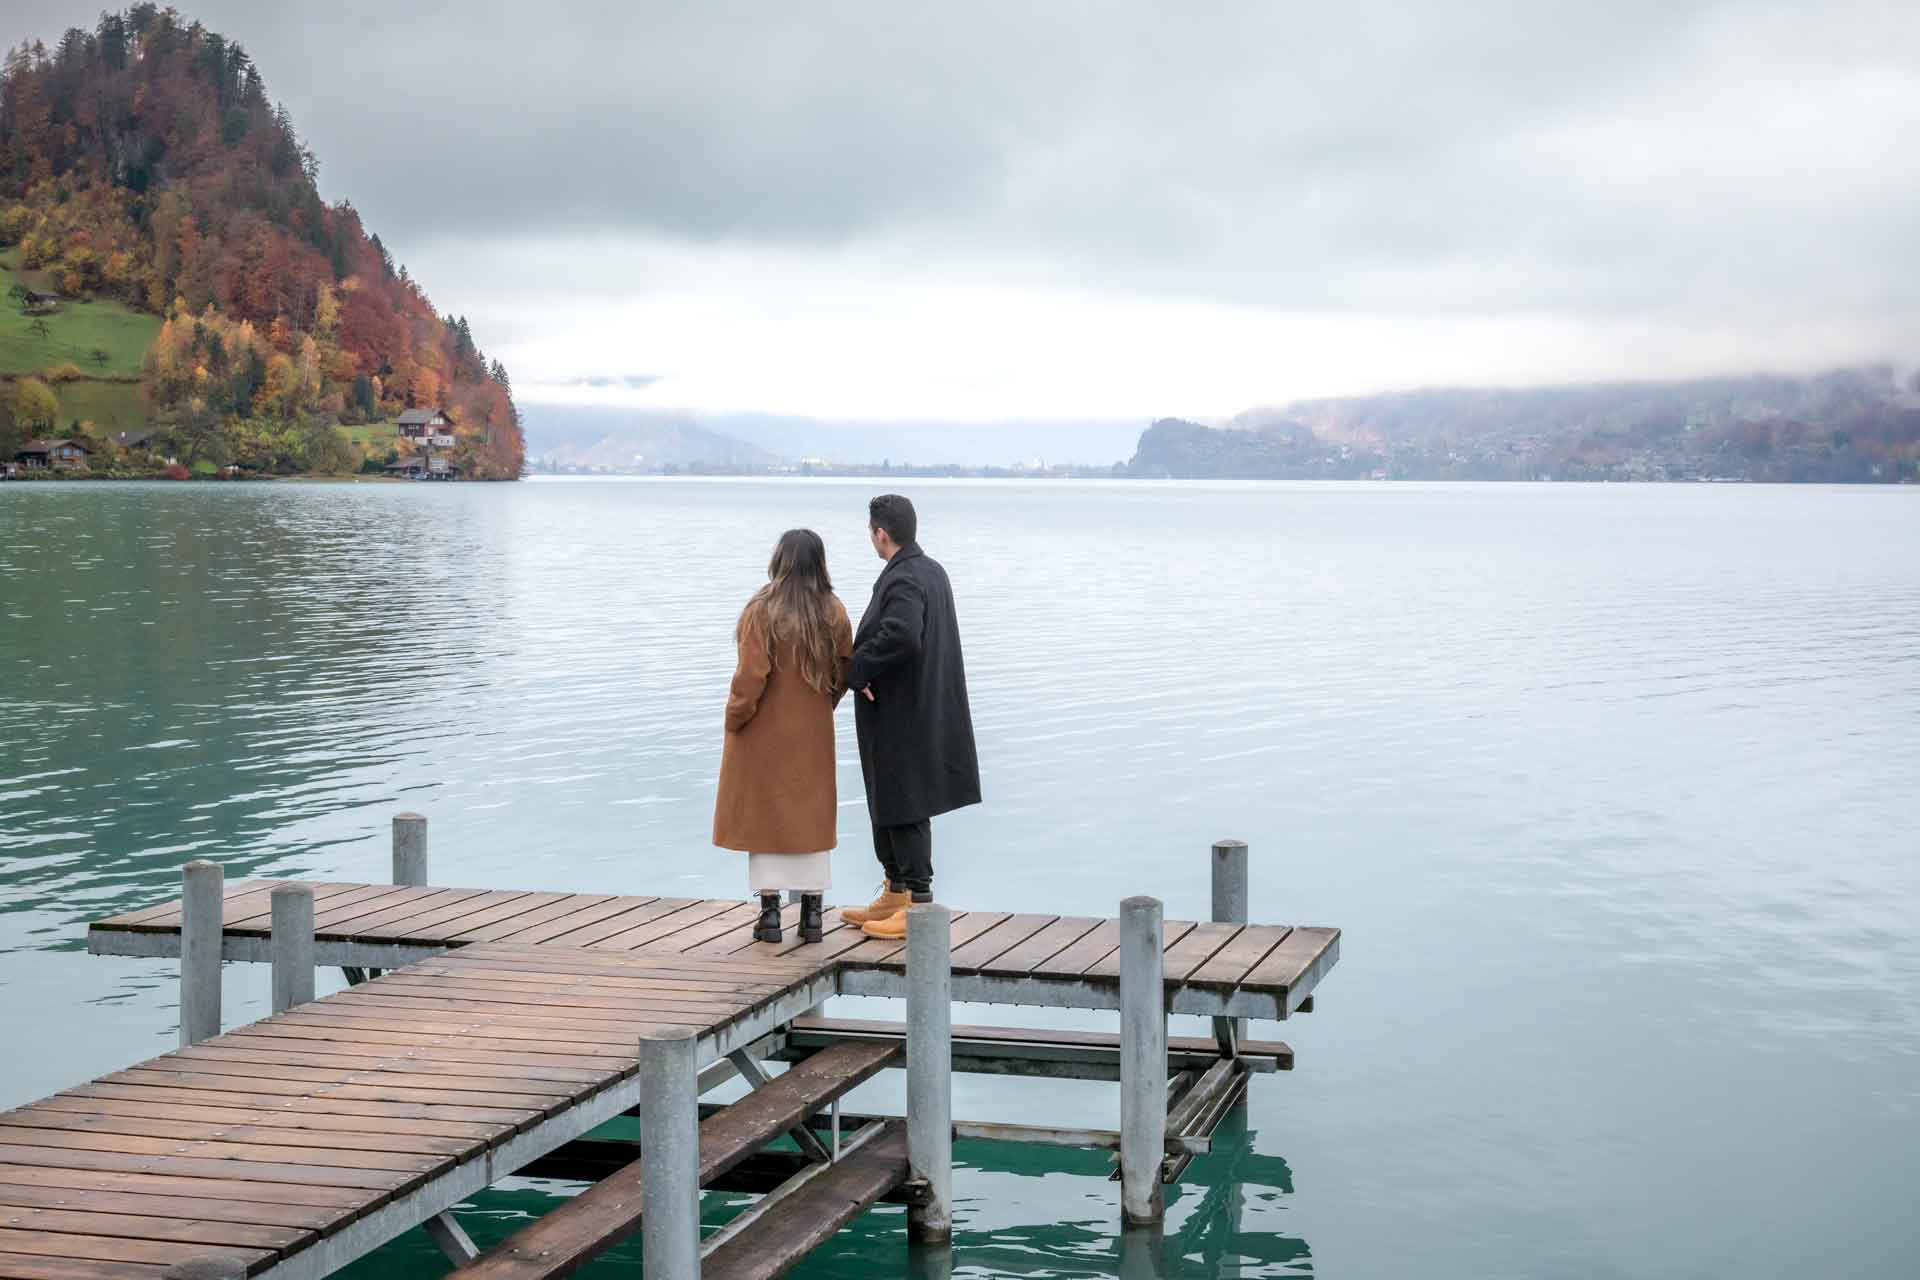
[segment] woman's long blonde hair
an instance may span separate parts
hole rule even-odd
[[[832,586],[827,570],[823,540],[810,529],[794,529],[783,534],[776,545],[768,567],[769,582],[750,599],[741,616],[738,634],[742,637],[753,631],[762,637],[775,670],[779,668],[783,650],[790,647],[796,656],[798,671],[805,683],[817,692],[832,693],[840,676],[833,635],[834,616]]]

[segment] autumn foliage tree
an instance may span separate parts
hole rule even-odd
[[[18,245],[20,267],[43,272],[71,297],[114,297],[167,319],[148,359],[147,394],[156,412],[333,422],[344,413],[360,422],[421,404],[445,407],[455,420],[459,459],[478,477],[516,478],[524,447],[505,369],[482,354],[465,319],[442,315],[347,201],[327,205],[317,193],[317,165],[242,47],[167,8],[142,4],[103,16],[92,30],[72,29],[52,49],[37,41],[11,51],[0,74],[0,245]]]

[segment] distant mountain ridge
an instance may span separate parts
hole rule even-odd
[[[1628,383],[1513,389],[1435,389],[1293,403],[1247,410],[1221,428],[1163,418],[1143,433],[1127,472],[1143,477],[1661,480],[1728,479],[1763,481],[1883,482],[1920,480],[1920,388],[1885,365],[1800,377],[1761,375],[1652,383]]]

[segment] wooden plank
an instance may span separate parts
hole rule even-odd
[[[115,931],[125,931],[135,925],[154,924],[170,916],[174,929],[180,925],[181,899],[175,898],[153,906],[115,915],[92,923],[89,927]],[[223,885],[223,899],[249,893],[274,882],[269,880],[253,878],[225,881]]]
[[[495,941],[514,936],[549,921],[575,920],[585,911],[605,903],[621,901],[611,895],[592,895],[570,894],[561,900],[505,920],[482,925],[451,937],[450,942],[463,943]]]
[[[341,1031],[331,1035],[307,1026],[275,1023],[232,1034],[236,1043],[291,1052],[317,1048],[324,1053],[393,1057],[427,1063],[476,1064],[523,1069],[528,1078],[544,1078],[553,1071],[553,1078],[580,1081],[587,1079],[622,1075],[634,1054],[543,1053],[517,1052],[478,1046],[450,1037],[424,1038],[392,1033]],[[572,1045],[555,1045],[556,1050],[572,1049]]]
[[[323,1015],[288,1021],[285,1015],[272,1026],[278,1036],[331,1040],[344,1035],[358,1042],[418,1046],[423,1049],[441,1046],[485,1053],[499,1062],[524,1061],[532,1065],[548,1059],[565,1063],[586,1062],[612,1069],[635,1058],[634,1046],[617,1034],[602,1038],[580,1037],[558,1041],[546,1036],[530,1039],[486,1034],[488,1028],[477,1023],[454,1032],[425,1033],[419,1026],[404,1019],[391,1020]],[[227,1034],[250,1035],[252,1031],[244,1029]]]
[[[254,909],[244,916],[237,917],[230,912],[223,917],[223,931],[239,931],[269,933],[271,922],[271,893],[252,899]],[[313,892],[316,910],[324,910],[328,906],[345,900],[343,895],[351,892],[390,888],[393,886],[372,886],[355,883],[315,883],[300,881],[275,881],[268,884],[291,883],[308,883]]]
[[[562,947],[557,944],[527,946],[506,942],[475,945],[433,957],[436,962],[454,964],[478,963],[489,960],[526,961],[535,964],[562,964],[572,971],[584,973],[608,972],[646,974],[672,971],[710,977],[716,969],[706,957],[606,949],[595,947]],[[790,980],[819,971],[822,962],[809,954],[791,957],[750,957],[742,955],[729,959],[725,972],[772,975]]]
[[[504,1132],[511,1132],[511,1126],[421,1119],[409,1116],[379,1118],[238,1107],[217,1107],[59,1094],[37,1101],[33,1111],[63,1111],[82,1116],[190,1122],[209,1130],[226,1126],[251,1126],[263,1129],[281,1129],[295,1132],[361,1134],[374,1132],[393,1137],[410,1135],[484,1143]]]
[[[1235,938],[1245,927],[1236,923],[1199,922],[1180,940],[1166,949],[1163,959],[1163,973],[1167,982],[1181,982]]]
[[[1338,929],[1298,927],[1245,976],[1240,985],[1258,989],[1276,989],[1289,992],[1292,987],[1338,936]]]
[[[703,1280],[777,1280],[879,1199],[901,1186],[908,1176],[906,1126],[900,1121],[888,1121],[884,1131],[766,1210],[764,1216],[724,1242],[702,1261]]]
[[[0,1253],[70,1260],[90,1259],[105,1262],[168,1265],[200,1258],[238,1264],[251,1276],[275,1259],[275,1253],[266,1250],[165,1241],[148,1241],[0,1227]]]
[[[631,1234],[639,1224],[643,1192],[638,1160],[606,1176],[580,1195],[545,1214],[455,1273],[463,1280],[541,1280],[573,1273]],[[766,1143],[795,1126],[807,1116],[886,1067],[898,1048],[846,1045],[822,1051],[700,1124],[700,1183],[704,1185],[725,1174]]]
[[[591,903],[577,904],[563,914],[548,914],[552,909],[541,909],[501,926],[513,931],[484,940],[535,944],[547,942],[612,920],[663,900],[656,896],[607,896]],[[628,927],[640,921],[633,920],[619,927]]]
[[[650,1021],[630,1020],[613,1027],[606,1023],[582,1025],[546,1019],[504,1023],[483,1014],[441,1012],[428,1019],[424,1014],[383,1004],[333,1005],[313,1016],[320,1020],[337,1022],[343,1026],[409,1031],[417,1030],[424,1034],[455,1036],[465,1035],[484,1036],[528,1044],[551,1044],[561,1039],[570,1044],[594,1043],[599,1048],[624,1039],[630,1031],[636,1038],[641,1025],[661,1025]]]
[[[5,1253],[0,1255],[0,1275],[9,1280],[142,1280],[149,1277],[159,1280],[165,1276],[166,1268],[153,1264],[118,1263],[86,1259],[72,1259]]]
[[[321,1088],[309,1083],[206,1074],[135,1070],[102,1078],[108,1083],[163,1086],[215,1092],[230,1089],[237,1095],[258,1096],[277,1094],[331,1104],[337,1100],[404,1103],[419,1107],[441,1106],[511,1110],[529,1113],[522,1127],[561,1108],[566,1100],[551,1095],[453,1089],[436,1080],[427,1088],[416,1083],[399,1084],[390,1076],[377,1083],[343,1083]]]
[[[703,1184],[757,1148],[773,1135],[785,1132],[834,1098],[839,1097],[887,1067],[900,1051],[900,1046],[850,1043],[832,1047],[808,1058],[701,1124]],[[719,1151],[737,1152],[709,1168],[708,1145],[710,1140]]]
[[[566,1104],[595,1090],[550,1082],[463,1075],[459,1076],[404,1070],[404,1064],[363,1069],[305,1067],[265,1063],[244,1063],[172,1057],[157,1059],[125,1074],[140,1074],[145,1078],[171,1076],[203,1080],[229,1080],[241,1089],[257,1089],[266,1083],[279,1083],[303,1089],[310,1093],[332,1092],[331,1085],[345,1089],[363,1085],[399,1097],[409,1091],[429,1096],[437,1089],[448,1095],[496,1095],[540,1100],[544,1109]]]
[[[1099,922],[1096,928],[1048,959],[1036,964],[1030,972],[1035,978],[1078,978],[1086,969],[1117,949],[1119,937],[1119,922],[1115,919],[1107,919]]]
[[[978,967],[982,973],[1007,976],[1027,976],[1046,961],[1089,935],[1101,925],[1099,918],[1067,917],[1058,919],[1044,929]]]
[[[136,1156],[190,1156],[199,1158],[273,1164],[292,1163],[338,1170],[371,1171],[386,1174],[426,1174],[451,1165],[451,1158],[443,1155],[397,1153],[338,1147],[309,1148],[204,1138],[185,1140],[108,1132],[46,1128],[0,1124],[0,1145],[39,1151],[114,1153]],[[387,1186],[390,1180],[379,1179],[372,1183],[348,1184]]]
[[[661,897],[601,918],[589,924],[579,925],[560,933],[547,933],[547,926],[536,927],[512,942],[517,945],[535,946],[545,944],[576,948],[589,947],[630,930],[644,927],[675,913],[701,906],[706,900],[689,898]]]
[[[649,941],[642,947],[631,948],[652,953],[681,953],[689,951],[703,943],[718,939],[743,927],[749,929],[758,916],[758,904],[735,901],[721,912]]]
[[[1088,967],[1081,975],[1088,978],[1117,980],[1120,968],[1120,954],[1116,943],[1115,949]],[[1163,955],[1196,927],[1194,921],[1163,921]]]
[[[0,1228],[73,1234],[107,1238],[221,1246],[273,1253],[283,1252],[315,1238],[314,1231],[299,1228],[202,1220],[191,1212],[178,1217],[114,1213],[63,1208],[8,1205],[0,1201]]]
[[[397,1050],[392,1046],[356,1046],[346,1039],[323,1049],[308,1041],[275,1042],[265,1037],[248,1037],[221,1044],[201,1044],[177,1055],[189,1061],[221,1061],[338,1067],[355,1071],[398,1070],[413,1073],[445,1071],[450,1075],[545,1081],[568,1087],[567,1092],[595,1089],[628,1073],[626,1067],[583,1068],[499,1063],[473,1057],[431,1058]]]
[[[474,1151],[475,1140],[363,1130],[321,1130],[227,1122],[215,1124],[192,1118],[159,1118],[106,1113],[84,1113],[65,1107],[37,1106],[31,1110],[8,1114],[0,1127],[115,1134],[171,1140],[176,1145],[182,1142],[211,1141],[284,1146],[290,1149],[365,1151],[451,1157]]]
[[[656,969],[584,971],[562,963],[538,964],[481,957],[473,961],[460,960],[455,952],[407,965],[403,975],[413,978],[430,977],[542,988],[565,987],[603,994],[618,994],[629,991],[643,993],[657,990],[754,993],[783,989],[791,984],[789,977],[742,973],[726,967],[688,963],[685,977]]]
[[[388,885],[366,885],[329,898],[323,906],[316,903],[315,927],[317,933],[323,932],[335,921],[351,919],[375,908],[371,905],[384,899],[392,905],[422,894],[425,890],[413,887]]]
[[[1118,1050],[1120,1042],[1118,1033],[1062,1029],[962,1024],[951,1027],[952,1040],[991,1044],[1018,1044]],[[809,1015],[794,1019],[791,1026],[795,1034],[814,1033],[834,1035],[904,1037],[906,1025],[901,1021],[834,1018]],[[1283,1069],[1291,1069],[1295,1052],[1283,1041],[1247,1040],[1239,1045],[1244,1056],[1277,1058]],[[1185,1054],[1218,1054],[1218,1043],[1212,1036],[1168,1036],[1169,1052]]]
[[[1015,914],[990,931],[967,942],[953,947],[951,953],[951,967],[956,972],[977,970],[987,962],[1025,942],[1058,920],[1057,915]]]
[[[731,1019],[748,1005],[715,1006],[706,1011],[682,1003],[655,1008],[625,1007],[617,1009],[549,1008],[520,1001],[409,994],[395,990],[374,992],[327,1004],[330,1009],[405,1011],[425,1018],[454,1015],[504,1019],[523,1027],[544,1027],[602,1032],[646,1025],[692,1025],[703,1031]]]
[[[417,915],[356,931],[353,937],[366,940],[391,940],[441,943],[453,934],[500,920],[510,919],[567,896],[561,894],[514,891],[492,891],[463,901],[437,908],[430,907]]]
[[[44,1185],[21,1185],[0,1181],[0,1220],[7,1216],[5,1210],[87,1213],[113,1217],[152,1218],[175,1223],[182,1232],[202,1227],[210,1238],[234,1233],[222,1242],[274,1248],[266,1240],[284,1237],[290,1241],[306,1239],[337,1220],[344,1210],[292,1204],[234,1201],[182,1195],[166,1196],[124,1191]],[[251,1227],[264,1233],[259,1238],[239,1235]]]
[[[155,1155],[0,1144],[0,1163],[37,1168],[176,1175],[180,1177],[355,1189],[364,1192],[370,1202],[383,1203],[395,1192],[418,1183],[417,1175],[381,1170],[349,1169],[276,1161],[248,1161],[199,1156]]]
[[[297,1085],[278,1095],[224,1087],[242,1083],[223,1079],[219,1089],[177,1085],[177,1077],[161,1075],[156,1079],[128,1083],[104,1079],[66,1091],[69,1095],[171,1104],[260,1108],[304,1116],[323,1106],[328,1114],[349,1117],[433,1119],[500,1126],[517,1131],[541,1117],[541,1110],[508,1108],[496,1105],[473,1106],[435,1102],[406,1102],[346,1099],[333,1092],[318,1099]]]
[[[1186,980],[1189,985],[1224,990],[1238,985],[1249,972],[1292,931],[1286,927],[1248,926],[1231,942],[1189,975]]]
[[[706,900],[693,902],[682,908],[592,942],[579,944],[595,950],[626,951],[636,950],[734,908],[737,904]]]
[[[352,937],[381,931],[388,926],[408,922],[429,912],[451,908],[485,896],[489,891],[479,889],[441,888],[414,886],[412,892],[387,896],[365,904],[367,911],[329,919],[327,930],[337,936]]]
[[[455,999],[473,997],[496,1003],[526,1004],[538,1008],[569,1008],[619,1010],[658,1007],[684,1007],[729,1012],[744,1006],[753,996],[771,994],[782,987],[770,985],[753,992],[723,989],[688,989],[677,983],[656,983],[630,988],[562,980],[549,983],[495,980],[490,977],[417,974],[401,969],[357,993],[405,998],[422,997]]]
[[[226,1200],[260,1206],[263,1214],[279,1207],[320,1209],[336,1216],[327,1221],[339,1221],[339,1215],[357,1216],[366,1200],[362,1192],[352,1188],[286,1182],[270,1183],[251,1181],[233,1176],[207,1176],[112,1169],[65,1168],[0,1161],[0,1184],[11,1189],[25,1187],[83,1190],[105,1195],[147,1194],[196,1199]]]

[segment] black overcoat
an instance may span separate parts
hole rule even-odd
[[[880,574],[855,636],[847,686],[853,693],[858,741],[870,817],[874,825],[889,826],[918,822],[981,801],[980,779],[957,620],[949,578],[941,565],[912,543],[899,549]],[[874,696],[871,701],[857,691],[870,686]]]

